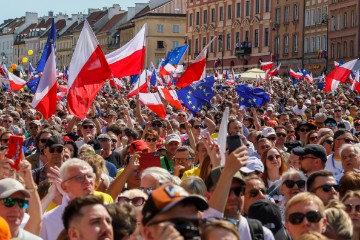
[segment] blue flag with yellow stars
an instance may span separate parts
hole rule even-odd
[[[163,61],[161,65],[164,66],[169,63],[169,64],[176,65],[179,63],[185,53],[188,48],[188,45],[183,45],[185,46],[181,46],[177,47],[168,53],[165,60]]]
[[[51,44],[53,44],[55,51],[56,49],[56,28],[54,19],[52,19],[52,22],[48,37],[40,60],[38,63],[36,70],[35,70],[37,73],[45,71],[44,70],[45,64],[47,60],[51,53]]]
[[[238,96],[239,105],[246,108],[259,106],[263,106],[264,105],[270,101],[270,97],[268,93],[266,93],[264,89],[260,88],[256,88],[245,85],[239,85],[236,89],[237,92],[239,97]]]
[[[213,88],[215,82],[215,78],[212,76],[206,78],[196,82],[184,88],[180,89],[177,93],[178,97],[183,103],[185,107],[186,107],[194,114],[201,111],[204,107],[209,106],[211,106],[210,100],[215,94]]]

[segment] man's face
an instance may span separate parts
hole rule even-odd
[[[10,207],[6,207],[3,200],[1,201],[0,202],[0,216],[5,219],[9,226],[12,232],[19,227],[23,219],[25,211],[25,209],[20,208],[18,203],[16,202],[14,206]],[[25,198],[23,194],[19,192],[17,192],[9,196],[12,198],[21,199],[25,200]]]
[[[289,115],[281,115],[279,119],[279,125],[285,125],[285,124],[290,122]]]
[[[318,211],[320,210],[318,206],[314,203],[311,201],[307,201],[299,203],[293,205],[288,209],[288,213],[286,215],[286,221],[285,225],[290,235],[293,239],[295,239],[299,238],[302,234],[311,232],[315,232],[322,233],[325,231],[326,227],[326,220],[323,216],[318,223],[314,223],[310,222],[307,218],[304,218],[302,222],[299,224],[294,224],[290,223],[289,218],[290,215],[296,213],[301,213],[305,214],[312,211]]]
[[[229,135],[234,135],[239,134],[237,133],[243,134],[242,123],[241,125],[240,121],[233,121],[235,122],[231,122],[229,128]]]
[[[71,200],[77,197],[78,197],[93,193],[94,189],[95,174],[94,174],[92,169],[87,166],[70,166],[66,171],[62,180],[63,181],[61,185],[62,189],[67,193],[70,199]]]
[[[177,115],[177,119],[179,123],[187,122],[186,121],[186,113],[184,112],[179,112]]]
[[[303,100],[302,99],[298,99],[297,101],[297,105],[299,109],[302,109],[303,105]]]
[[[300,159],[300,163],[301,169],[304,173],[309,175],[309,173],[312,173],[314,168],[314,164],[316,160],[318,158],[311,154],[307,154],[299,158]]]
[[[169,153],[173,155],[175,154],[178,147],[179,147],[180,143],[176,141],[172,141],[169,143],[167,143],[166,148]]]
[[[276,130],[276,143],[282,145],[285,143],[287,132],[285,129],[279,128],[277,129]]]
[[[265,199],[266,199],[265,187],[263,183],[259,180],[255,179],[254,180],[250,180],[246,185],[244,193],[244,212],[247,213],[249,208],[251,204],[258,200]]]
[[[52,136],[50,133],[42,133],[40,136],[39,140],[39,144],[38,146],[39,148],[43,148],[46,142],[46,140]]]
[[[96,239],[113,240],[113,235],[112,220],[109,214],[106,209],[103,205],[98,204],[94,205],[85,206],[81,208],[81,217],[77,219],[77,221],[71,224],[73,225],[69,228],[68,232],[70,239],[85,240],[98,240]]]
[[[238,216],[241,212],[243,208],[243,200],[242,198],[244,189],[244,185],[243,185],[237,180],[233,180],[231,186],[227,201],[225,208],[224,216],[229,218],[233,218],[237,219],[236,216]],[[240,195],[237,195],[238,189],[242,189]]]
[[[5,117],[3,120],[3,125],[7,130],[13,123],[13,118],[11,117]]]
[[[9,139],[12,134],[8,133],[4,134],[3,134],[0,140],[1,142],[1,146],[8,146],[9,142]]]
[[[39,126],[33,123],[29,124],[29,129],[30,133],[32,136],[36,136],[38,134],[39,130]]]
[[[111,140],[106,138],[101,138],[103,139],[99,139],[101,146],[101,148],[105,151],[109,151],[113,148],[111,148],[112,146],[112,142]]]
[[[114,115],[109,115],[108,114],[107,119],[108,124],[115,124],[116,122],[116,116]]]
[[[334,140],[334,149],[336,150],[340,148],[343,144],[347,143],[352,144],[354,140],[353,141],[353,137],[351,133],[346,133],[342,135],[341,135]]]
[[[356,152],[353,147],[348,147],[344,149],[341,154],[342,164],[343,168],[345,172],[349,171],[353,171],[355,169],[360,169],[360,155],[357,153]]]
[[[266,149],[270,148],[272,145],[270,141],[268,140],[264,140],[258,143],[257,151],[260,156],[264,153]]]
[[[330,176],[320,176],[315,179],[312,190],[312,194],[313,193],[319,197],[323,202],[325,206],[329,203],[329,201],[333,199],[338,200],[339,195],[337,191],[332,187],[331,186],[337,185],[337,183],[334,177]]]
[[[52,167],[56,166],[60,167],[64,160],[64,146],[50,146],[52,147],[47,147],[44,149],[44,153],[47,159],[47,162],[50,167]]]
[[[188,151],[177,151],[175,154],[174,158],[175,166],[178,165],[180,165],[184,167],[180,172],[183,173],[183,172],[191,169],[192,167],[193,162],[193,158],[190,155]]]
[[[337,118],[341,118],[342,116],[342,111],[340,107],[336,108],[334,110],[334,117]]]
[[[81,132],[84,137],[88,135],[89,135],[93,138],[94,137],[96,132],[96,128],[95,128],[94,124],[88,123],[83,125],[82,124],[81,131]]]

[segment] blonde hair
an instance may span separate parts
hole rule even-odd
[[[303,234],[297,239],[300,240],[327,240],[328,238],[321,234],[317,232],[311,232]]]
[[[301,192],[303,193],[299,193],[289,200],[286,205],[285,212],[286,221],[288,220],[289,210],[292,206],[299,203],[303,204],[305,202],[312,202],[317,205],[322,216],[324,217],[324,213],[325,209],[324,205],[321,199],[315,195],[311,193],[307,192]]]
[[[343,210],[341,205],[339,204],[338,203],[337,207],[331,207],[326,209],[325,212],[325,216],[327,220],[327,223],[326,230],[324,233],[324,235],[330,238],[335,239],[351,239],[353,234],[353,229],[352,222],[348,214]]]
[[[235,225],[227,221],[223,220],[211,220],[211,221],[206,223],[201,229],[202,229],[201,234],[201,240],[205,240],[208,239],[211,234],[211,231],[215,229],[221,229],[226,230],[226,231],[231,233],[235,236],[237,240],[240,240],[240,238],[238,230],[235,226]]]

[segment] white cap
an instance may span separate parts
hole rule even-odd
[[[268,111],[273,111],[274,110],[271,106],[267,107],[266,111],[267,110]]]
[[[304,103],[306,106],[307,104],[311,105],[311,101],[308,99],[306,99]]]
[[[261,133],[262,136],[266,138],[270,136],[271,135],[276,135],[276,134],[275,130],[271,127],[267,127],[263,129]]]
[[[249,157],[248,162],[247,160],[247,165],[241,168],[240,167],[240,171],[246,173],[250,173],[256,171],[258,171],[264,173],[264,166],[260,159],[256,157]]]

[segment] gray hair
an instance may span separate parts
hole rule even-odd
[[[352,148],[353,148],[356,154],[359,155],[360,155],[360,143],[355,143],[357,144],[344,144],[340,147],[339,152],[339,153],[341,157],[342,153],[345,149]]]
[[[206,186],[204,182],[200,177],[194,176],[189,176],[185,178],[180,185],[182,187],[190,194],[196,194],[205,197],[206,191],[207,191]]]
[[[307,178],[303,172],[301,171],[296,170],[292,168],[289,169],[289,170],[284,173],[283,174],[281,177],[280,181],[280,185],[278,186],[282,186],[286,180],[287,180],[292,177],[296,176],[300,178],[302,180],[306,181],[307,179]]]
[[[314,119],[315,119],[323,118],[324,122],[325,120],[327,117],[328,116],[324,113],[316,113],[314,117]]]
[[[194,157],[195,153],[193,149],[188,146],[182,146],[178,148],[177,148],[176,152],[183,152],[188,151],[189,155],[192,157]]]
[[[77,167],[82,168],[86,167],[91,170],[92,173],[93,171],[93,170],[89,163],[85,161],[78,158],[71,158],[63,163],[60,168],[60,177],[62,181],[64,181],[64,177],[66,173],[67,170],[72,167]]]
[[[171,174],[166,170],[162,168],[158,167],[149,167],[144,170],[141,175],[141,181],[145,176],[149,175],[158,181],[158,184],[161,185],[168,183],[172,183],[173,182],[173,178]]]

